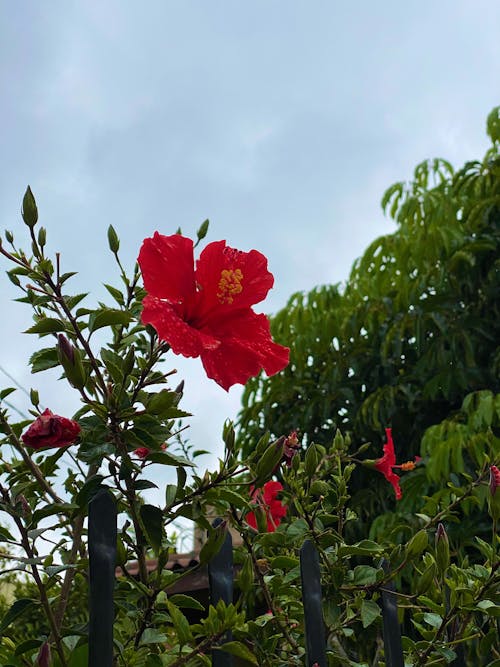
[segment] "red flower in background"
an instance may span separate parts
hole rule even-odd
[[[414,469],[416,464],[420,459],[420,457],[415,457],[415,462],[411,461],[398,465],[397,466],[391,427],[385,429],[387,441],[384,445],[383,449],[384,455],[375,461],[375,469],[382,473],[390,484],[393,486],[397,500],[401,499],[402,493],[399,483],[399,477],[393,470],[395,467],[405,471]]]
[[[265,483],[262,489],[254,490],[252,494],[252,503],[260,506],[265,512],[267,520],[267,532],[274,532],[287,512],[287,506],[282,501],[277,499],[279,492],[283,490],[282,483],[275,481],[270,481]],[[248,512],[245,518],[246,522],[252,527],[257,530],[257,520],[254,512]]]
[[[74,443],[80,434],[80,427],[77,422],[54,414],[47,408],[30,426],[26,432],[22,435],[22,439],[25,445],[37,449],[52,447],[62,447],[70,445]]]
[[[200,356],[207,375],[227,390],[235,383],[244,383],[263,368],[269,376],[283,369],[289,362],[289,349],[272,342],[268,318],[263,314],[256,314],[251,307],[265,298],[274,281],[272,274],[268,271],[266,258],[258,251],[242,252],[226,246],[225,240],[208,244],[194,267],[193,241],[180,235],[164,236],[156,232],[153,237],[144,240],[138,258],[147,294],[143,302],[142,322],[155,328],[160,339],[166,341],[175,353],[190,357]]]

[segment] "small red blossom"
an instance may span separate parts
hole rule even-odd
[[[267,520],[267,532],[274,532],[281,522],[281,519],[287,514],[287,506],[282,501],[277,499],[278,494],[283,490],[282,483],[275,481],[267,481],[264,485],[262,489],[257,489],[252,491],[252,503],[259,506],[264,510]],[[257,519],[254,512],[249,512],[245,518],[246,522],[252,527],[257,530]]]
[[[64,447],[73,444],[77,439],[80,433],[80,426],[76,421],[54,414],[47,408],[30,426],[22,436],[22,440],[26,446],[38,449],[53,447]]]
[[[169,344],[174,353],[189,357],[200,357],[207,375],[227,390],[235,383],[245,384],[248,379],[264,369],[268,375],[274,375],[285,367],[289,360],[289,349],[273,342],[268,318],[263,314],[256,314],[251,307],[265,298],[274,281],[272,274],[267,269],[267,259],[259,251],[242,252],[227,246],[225,240],[207,244],[194,267],[193,240],[179,235],[165,236],[156,232],[153,237],[144,240],[138,259],[147,293],[143,301],[142,323],[153,325],[160,339]]]
[[[385,428],[387,442],[383,446],[383,456],[375,461],[375,469],[384,475],[387,481],[393,486],[397,500],[401,500],[402,492],[399,483],[399,477],[392,469],[398,468],[404,471],[413,470],[420,457],[415,457],[415,461],[410,461],[397,465],[391,428]]]
[[[133,453],[140,458],[143,459],[147,457],[151,451],[148,447],[140,447],[135,449]],[[167,446],[164,442],[161,446],[161,450],[165,450]]]

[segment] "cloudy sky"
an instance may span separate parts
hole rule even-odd
[[[490,0],[406,0],[340,2],[335,0],[197,0],[173,1],[59,0],[12,2],[0,0],[0,227],[14,230],[20,243],[24,230],[18,211],[27,183],[35,193],[51,252],[61,251],[64,270],[78,270],[74,292],[85,289],[101,296],[99,284],[118,280],[106,243],[106,228],[112,222],[121,237],[124,263],[132,266],[143,238],[157,230],[168,235],[180,227],[190,236],[207,216],[211,222],[210,240],[224,239],[241,250],[258,249],[268,256],[276,287],[261,308],[270,313],[282,307],[292,292],[346,279],[352,262],[373,239],[395,228],[381,213],[379,202],[385,188],[397,180],[407,179],[418,161],[439,155],[457,164],[482,156],[487,145],[484,129],[487,113],[500,102],[500,3]],[[58,390],[53,379],[29,375],[25,361],[38,342],[18,333],[30,325],[30,310],[11,301],[16,295],[6,278],[1,284],[0,366],[25,386],[37,386],[44,404],[63,414],[77,409],[76,397]],[[190,439],[217,453],[222,421],[238,411],[240,388],[233,388],[229,394],[204,377],[199,360],[171,360],[187,382],[184,406],[194,412]],[[27,405],[20,391],[11,400],[22,409]],[[0,372],[0,386],[12,383]]]

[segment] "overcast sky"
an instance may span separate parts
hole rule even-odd
[[[395,228],[382,214],[379,203],[384,190],[395,181],[407,179],[418,161],[439,155],[457,165],[482,156],[487,146],[484,122],[489,111],[500,102],[500,4],[494,0],[389,1],[207,0],[162,1],[56,0],[15,2],[0,0],[0,227],[14,230],[21,246],[24,230],[19,213],[22,196],[28,182],[37,198],[42,224],[47,227],[49,252],[61,251],[64,270],[78,270],[73,291],[89,290],[101,296],[100,282],[116,283],[117,276],[106,242],[106,228],[111,222],[121,237],[124,263],[132,266],[143,238],[157,230],[168,235],[180,227],[190,236],[207,216],[212,223],[208,240],[226,239],[231,246],[244,250],[255,248],[267,255],[276,286],[261,309],[270,313],[282,307],[292,292],[346,279],[352,262],[374,238]],[[17,295],[5,278],[1,283],[0,365],[24,385],[39,388],[42,402],[61,415],[77,409],[76,398],[42,375],[30,376],[25,362],[38,341],[18,334],[32,322],[28,307],[10,302]],[[194,412],[190,437],[202,447],[217,452],[223,419],[238,412],[240,387],[228,393],[204,377],[200,361],[171,358],[187,382],[184,407]],[[10,398],[21,408],[27,406],[20,393]],[[2,387],[12,383],[0,372]]]

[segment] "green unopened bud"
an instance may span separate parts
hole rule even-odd
[[[345,446],[344,445],[344,438],[340,430],[338,429],[337,428],[334,438],[333,443],[333,447],[335,450],[340,452],[344,450]]]
[[[115,254],[119,251],[120,242],[118,236],[112,225],[109,225],[107,235],[108,233],[108,243],[111,251]]]
[[[79,350],[73,346],[63,334],[59,334],[57,350],[59,361],[63,368],[66,376],[71,385],[77,389],[83,389],[86,383],[86,375]]]
[[[33,406],[36,407],[39,405],[39,394],[37,390],[32,388],[30,390],[30,399]]]
[[[38,232],[38,242],[39,246],[43,248],[45,246],[46,242],[46,230],[44,227],[40,227],[39,231]]]
[[[197,233],[197,237],[199,241],[205,238],[206,235],[208,231],[209,225],[209,221],[207,218],[202,224],[198,230]]]
[[[313,477],[320,462],[321,457],[316,445],[313,443],[308,446],[306,452],[304,462],[306,475],[309,479]]]
[[[38,212],[35,199],[29,186],[28,186],[23,198],[22,209],[22,216],[25,223],[28,227],[33,228],[36,224],[38,220]]]
[[[256,478],[254,483],[256,487],[261,487],[265,482],[269,480],[277,466],[279,465],[283,456],[285,437],[281,436],[280,438],[269,445],[257,463],[256,468]]]
[[[234,448],[235,442],[235,433],[232,421],[227,420],[225,423],[223,429],[223,439],[225,446],[227,452],[232,452]]]
[[[450,555],[449,542],[447,534],[443,524],[439,522],[435,536],[435,553],[437,566],[440,574],[444,574],[450,563]]]
[[[250,557],[246,557],[245,561],[238,577],[238,585],[242,592],[246,593],[250,591],[252,587],[254,580],[254,574],[253,569],[252,562]]]
[[[5,230],[5,237],[8,243],[12,244],[14,240],[14,237],[12,232],[8,230]]]

